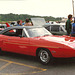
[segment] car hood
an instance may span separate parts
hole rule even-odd
[[[63,44],[72,48],[75,48],[75,37],[65,36],[55,36],[51,35],[53,36],[45,36],[40,38],[40,39],[50,42],[48,41],[53,42]]]
[[[34,26],[42,26],[46,24],[46,22],[44,18],[31,18],[31,20]]]

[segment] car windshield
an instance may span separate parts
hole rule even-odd
[[[32,29],[27,29],[27,31],[30,37],[34,37],[45,36],[52,35],[49,31],[44,28],[30,28]]]

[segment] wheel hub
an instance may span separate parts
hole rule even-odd
[[[50,57],[47,51],[43,50],[40,52],[40,56],[39,54],[41,61],[42,61],[46,63],[49,61]]]

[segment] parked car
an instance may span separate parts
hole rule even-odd
[[[7,28],[7,25],[5,24],[0,24],[0,31],[5,30],[3,29]]]
[[[52,24],[50,23],[46,23],[45,19],[43,18],[31,18],[31,20],[33,24],[33,26],[43,26],[44,27],[54,35],[66,35],[67,33],[65,29],[65,24],[63,24],[59,23],[61,24],[57,23]]]
[[[28,26],[24,26],[24,27],[21,26],[17,27],[19,26],[15,26],[13,27],[9,27],[4,30],[0,32],[0,54],[2,50],[3,51],[18,53],[28,55],[36,56],[39,60],[40,62],[46,65],[46,64],[50,63],[53,57],[60,58],[64,58],[75,57],[75,37],[63,36],[56,36],[51,34],[48,30],[43,27]]]
[[[0,24],[0,31],[1,31],[7,28],[8,27],[9,27],[11,26],[7,23],[3,24]]]
[[[65,26],[60,24],[51,24],[49,25],[45,25],[44,27],[54,35],[67,35],[67,33],[65,29]]]

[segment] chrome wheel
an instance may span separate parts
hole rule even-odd
[[[49,63],[50,59],[50,55],[49,51],[45,50],[43,50],[43,49],[39,51],[39,59],[42,63],[47,64]]]

